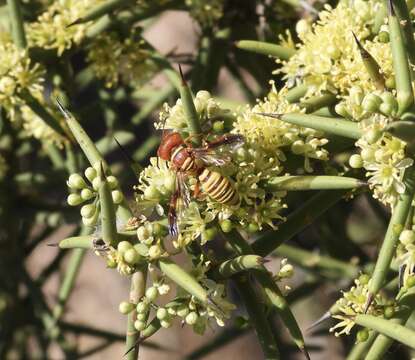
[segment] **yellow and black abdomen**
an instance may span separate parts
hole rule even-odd
[[[233,205],[237,205],[239,201],[239,196],[231,182],[224,176],[217,172],[206,169],[199,175],[199,179],[203,191],[216,201],[220,203],[232,206]]]
[[[183,144],[178,146],[172,151],[171,157],[171,161],[175,166],[178,170],[185,172],[195,170],[196,166],[195,162],[193,158],[187,149],[187,147]]]

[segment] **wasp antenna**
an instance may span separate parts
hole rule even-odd
[[[120,143],[116,138],[114,135],[114,139],[121,151],[123,155],[130,163],[134,163],[134,161],[130,155],[129,156],[128,152]]]
[[[66,109],[59,98],[60,97],[55,97],[55,100],[58,108],[61,113],[63,114],[66,119],[69,119],[71,116],[70,112]]]

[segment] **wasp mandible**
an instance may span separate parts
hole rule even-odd
[[[222,166],[230,161],[230,157],[223,154],[220,155],[214,151],[223,146],[227,146],[234,148],[241,146],[244,141],[242,135],[228,134],[223,135],[199,148],[195,148],[188,142],[184,140],[178,132],[172,132],[163,134],[162,140],[157,152],[158,157],[169,162],[176,173],[176,179],[175,190],[170,200],[168,217],[169,223],[169,233],[174,236],[178,236],[177,215],[177,210],[178,201],[182,200],[184,205],[188,206],[190,199],[190,192],[185,181],[187,175],[195,175],[197,179],[197,183],[194,192],[195,197],[199,196],[201,186],[202,191],[216,201],[220,203],[232,206],[239,204],[239,196],[230,180],[218,172],[206,168],[209,166]]]

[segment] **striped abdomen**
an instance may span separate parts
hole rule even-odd
[[[194,160],[193,158],[187,149],[186,145],[182,144],[173,149],[170,160],[174,165],[176,169],[184,172],[191,171],[196,169],[196,165]]]
[[[232,184],[228,179],[217,172],[204,169],[202,173],[199,175],[199,179],[203,191],[216,201],[223,204],[230,205],[237,205],[239,201],[239,197]]]

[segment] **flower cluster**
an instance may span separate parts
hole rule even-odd
[[[98,189],[101,181],[98,175],[98,169],[101,163],[97,163],[94,167],[89,167],[85,170],[84,174],[87,181],[79,174],[75,173],[70,175],[67,182],[68,187],[72,190],[72,193],[68,196],[67,201],[70,206],[77,206],[85,202],[90,201],[90,203],[83,205],[80,211],[84,225],[89,226],[96,226],[99,216],[99,206]],[[114,176],[107,176],[107,181],[111,189],[112,201],[117,205],[123,201],[123,196],[121,191],[119,190],[118,181]]]
[[[138,38],[138,35],[134,29],[127,38],[122,38],[115,32],[106,33],[97,37],[91,46],[88,51],[87,58],[91,65],[92,69],[97,77],[104,80],[106,87],[112,87],[118,84],[120,78],[133,86],[138,86],[148,80],[155,72],[157,68],[155,64],[150,58],[150,52],[145,49],[145,44],[144,40]]]
[[[331,316],[339,321],[334,327],[330,328],[330,332],[334,332],[336,337],[344,334],[349,335],[351,330],[355,324],[353,319],[355,315],[367,313],[368,315],[379,316],[392,317],[396,306],[394,302],[387,299],[380,294],[377,294],[371,303],[366,312],[365,312],[367,304],[369,275],[363,274],[353,282],[356,284],[347,291],[343,292],[343,296],[336,303],[339,312]],[[341,331],[335,333],[335,331],[341,327]]]
[[[134,325],[137,330],[141,331],[146,328],[151,310],[153,309],[156,317],[159,321],[162,328],[169,328],[175,318],[180,319],[181,323],[191,326],[196,333],[203,334],[213,319],[218,326],[224,326],[224,321],[230,318],[231,311],[235,309],[235,305],[226,300],[225,286],[207,278],[205,273],[210,267],[210,262],[206,261],[202,258],[197,266],[191,269],[195,279],[207,289],[209,301],[205,304],[193,296],[178,287],[174,295],[168,280],[153,267],[149,266],[150,276],[152,279],[152,285],[148,287],[143,298],[136,304],[132,304],[128,302],[122,302],[120,305],[120,312],[126,314],[136,308],[138,314]],[[174,300],[168,301],[169,298]]]
[[[415,266],[415,230],[404,229],[401,233],[399,237],[400,244],[398,245],[397,252],[397,260],[403,271],[402,282],[402,288],[408,288],[414,286],[415,282],[414,270]]]
[[[218,20],[223,16],[223,12],[224,0],[215,0],[211,1],[201,0],[185,0],[186,4],[189,8],[191,16],[199,22],[202,27],[210,27],[217,23]]]

